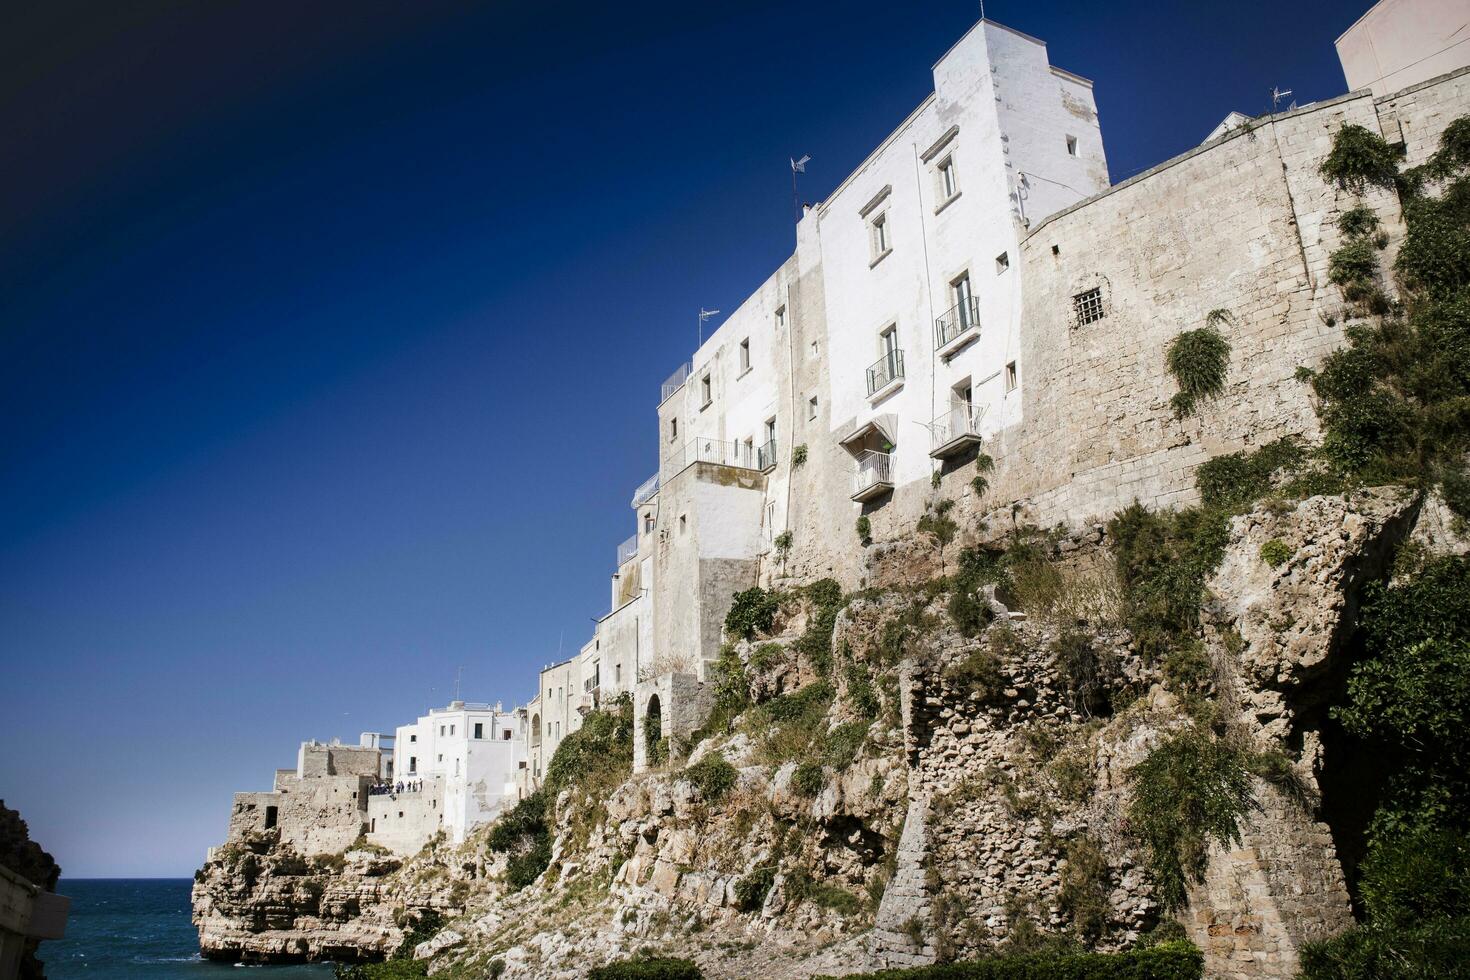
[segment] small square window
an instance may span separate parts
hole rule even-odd
[[[1009,262],[1008,253],[1004,252],[996,257],[996,268],[997,274],[1003,273],[1009,269]]]
[[[1054,257],[1059,256],[1060,252],[1060,246],[1055,244],[1051,246],[1051,251]]]
[[[741,341],[739,347],[739,361],[740,371],[742,374],[750,370],[751,366],[750,347],[750,340],[747,338]]]
[[[1014,391],[1017,387],[1018,383],[1016,362],[1013,361],[1006,364],[1005,369],[1005,383],[1007,392]]]
[[[512,730],[508,729],[503,729],[503,739],[508,741],[512,739],[513,735]]]
[[[708,408],[712,403],[712,381],[710,375],[704,375],[701,380],[702,408]]]
[[[816,419],[818,414],[818,396],[814,395],[809,398],[808,405],[808,421],[812,421]]]
[[[775,326],[778,330],[784,328],[786,321],[786,308],[783,304],[774,313]]]
[[[1074,296],[1074,309],[1077,325],[1081,326],[1093,323],[1103,318],[1105,313],[1101,288],[1095,287]]]
[[[1078,156],[1078,141],[1076,137],[1068,135],[1066,138],[1066,146],[1068,155],[1074,157]]]
[[[411,734],[409,741],[412,743],[416,743],[417,739],[417,734]]]

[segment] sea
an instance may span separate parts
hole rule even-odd
[[[130,980],[170,980],[184,977],[193,980],[330,980],[333,970],[327,965],[301,965],[246,967],[204,961],[198,954],[198,935],[191,921],[191,879],[62,879],[55,891],[72,899],[65,939],[43,941],[38,952],[49,980],[78,978]]]

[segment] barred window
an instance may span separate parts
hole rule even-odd
[[[1095,287],[1074,296],[1074,309],[1077,325],[1082,326],[1095,322],[1105,317],[1105,311],[1103,303],[1102,291],[1100,287]]]

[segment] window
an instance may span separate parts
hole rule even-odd
[[[460,760],[457,756],[454,761],[454,775],[457,776],[460,774]]]
[[[1068,135],[1066,138],[1066,147],[1068,155],[1074,157],[1078,156],[1078,139],[1074,136]]]
[[[409,769],[408,771],[410,775],[417,773],[417,757],[411,756],[409,760]]]
[[[474,739],[483,739],[483,723],[474,723]]]
[[[264,829],[268,830],[276,827],[278,820],[278,806],[267,806],[265,812],[265,818]]]
[[[526,769],[527,765],[526,760],[520,760],[518,763],[518,769]]]
[[[775,327],[779,330],[785,327],[786,321],[786,307],[783,305],[776,310],[774,315]]]
[[[440,736],[443,737],[446,732],[446,726],[442,725],[440,727]]]
[[[712,384],[711,375],[707,374],[701,378],[702,409],[710,406],[712,402]]]
[[[1003,273],[1008,270],[1009,264],[1008,253],[1004,252],[996,257],[996,268],[997,274]]]
[[[896,327],[896,323],[880,332],[880,351],[883,357],[891,358],[897,350]]]
[[[670,419],[670,442],[677,440],[678,434],[678,421],[676,417]]]
[[[687,515],[680,515],[679,522],[680,533],[682,534],[687,531]]]
[[[1074,296],[1074,311],[1078,327],[1101,320],[1105,315],[1101,287],[1095,287]]]
[[[411,734],[409,740],[412,743],[416,743],[417,739],[417,734]]]
[[[938,164],[936,172],[938,180],[938,188],[941,204],[946,203],[958,193],[958,189],[953,156],[948,156]]]
[[[1014,391],[1018,385],[1017,367],[1015,362],[1013,361],[1006,364],[1005,369],[1005,388],[1007,392]]]
[[[809,398],[808,405],[808,421],[813,421],[817,419],[818,411],[818,396],[814,395]]]
[[[509,729],[505,729],[503,732],[503,740],[511,740],[513,736],[513,732]]]
[[[621,684],[621,664],[614,664],[614,678],[615,684]]]
[[[740,372],[743,374],[751,370],[750,343],[749,337],[740,342],[739,349],[739,356]]]
[[[440,754],[437,754],[437,762],[442,763],[443,759],[443,757],[442,753],[438,753]]]
[[[455,735],[455,725],[451,724],[449,727],[449,732],[450,736]]]
[[[645,534],[650,533],[654,530],[655,524],[653,514],[650,510],[643,515],[643,529]]]
[[[886,212],[880,212],[869,221],[872,260],[875,263],[892,251],[886,221]]]
[[[1051,251],[1054,257],[1059,256],[1060,252],[1059,245],[1051,245]]]
[[[970,278],[968,272],[951,282],[951,297],[955,305],[960,333],[976,325],[977,313],[973,299]]]
[[[776,419],[773,417],[766,420],[764,426],[765,444],[775,443],[777,434],[777,426]]]

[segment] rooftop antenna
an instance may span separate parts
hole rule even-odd
[[[985,9],[984,0],[980,0],[980,15],[982,23],[985,19]]]
[[[699,340],[699,346],[702,346],[702,329],[705,322],[710,318],[720,313],[720,310],[706,310],[701,306],[698,316]]]
[[[1291,96],[1293,94],[1292,90],[1282,90],[1276,86],[1271,89],[1273,115],[1278,110],[1280,101],[1284,98]]]
[[[456,677],[454,691],[454,696],[453,700],[457,701],[460,700],[460,693],[463,665],[458,665],[456,672]]]
[[[806,165],[812,158],[808,155],[804,155],[798,160],[789,158],[792,175],[793,199],[793,209],[795,220],[799,221],[801,217],[797,188],[797,174],[804,173]]]

